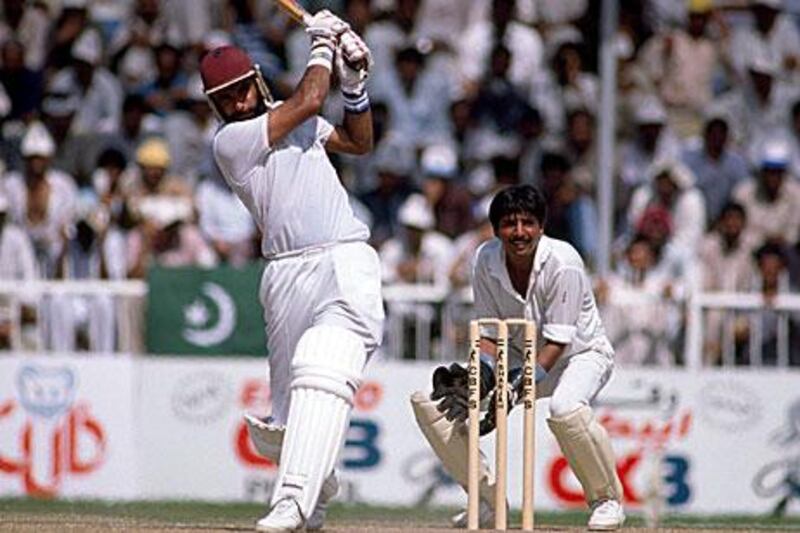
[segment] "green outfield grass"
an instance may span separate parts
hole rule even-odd
[[[95,501],[54,501],[27,499],[0,499],[0,525],[8,516],[18,521],[29,515],[41,520],[49,515],[124,520],[164,525],[181,524],[229,525],[246,528],[252,525],[253,521],[265,511],[265,505],[249,503],[211,503],[191,501],[126,502],[114,503]],[[444,528],[455,509],[449,508],[416,508],[334,504],[329,511],[329,520],[353,522],[382,522],[388,525],[406,523],[412,520],[425,524],[440,524]],[[666,515],[661,522],[661,526],[673,528],[778,529],[800,529],[800,516],[780,518],[769,516],[736,516],[730,515],[710,516]],[[537,526],[580,526],[586,523],[586,512],[547,512],[536,514]],[[643,518],[633,514],[625,524],[631,527],[646,527]],[[511,523],[519,523],[519,514],[513,511],[510,516]]]

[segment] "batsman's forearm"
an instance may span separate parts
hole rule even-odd
[[[294,93],[287,102],[296,98],[301,105],[306,106],[313,110],[310,115],[314,115],[320,112],[329,93],[330,87],[330,70],[318,65],[308,66],[303,76]]]
[[[360,113],[356,113],[344,112],[343,128],[352,142],[355,149],[355,154],[365,154],[371,151],[373,147],[373,125],[371,111],[369,109]]]

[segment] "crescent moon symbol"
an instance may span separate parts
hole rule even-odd
[[[201,292],[209,298],[218,309],[218,318],[217,323],[203,329],[184,328],[183,336],[186,341],[197,346],[207,347],[219,344],[228,338],[234,332],[236,321],[236,308],[230,295],[219,284],[212,282],[207,282],[202,285]]]

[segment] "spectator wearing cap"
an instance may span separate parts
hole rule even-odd
[[[655,161],[680,159],[681,143],[671,130],[667,124],[667,113],[659,98],[653,95],[648,95],[634,102],[634,118],[635,128],[632,139],[624,141],[619,148],[619,173],[624,196],[639,185],[646,184],[649,176],[648,171]],[[627,204],[626,199],[622,204]]]
[[[435,221],[433,213],[424,196],[420,194],[412,194],[401,206],[397,217],[402,228],[398,235],[390,239],[381,246],[379,252],[381,260],[384,283],[429,284],[444,287],[449,285],[449,267],[453,258],[452,241],[435,230]]]
[[[66,229],[73,221],[77,195],[74,179],[66,173],[50,167],[55,150],[55,144],[47,129],[39,122],[34,122],[29,125],[19,148],[24,159],[24,169],[20,172],[10,172],[6,178],[5,188],[10,206],[11,219],[25,230],[33,242],[40,273],[45,277],[53,277],[57,259],[62,251]]]
[[[713,111],[706,115],[701,141],[687,146],[682,155],[682,160],[696,177],[696,185],[705,198],[707,226],[718,219],[724,206],[730,199],[734,187],[748,177],[749,170],[746,160],[741,155],[730,148],[730,130],[727,115],[721,111]]]
[[[190,78],[187,87],[188,91],[185,98],[178,103],[176,110],[168,114],[163,122],[165,137],[169,146],[169,150],[172,155],[172,171],[184,177],[192,184],[197,182],[199,168],[203,165],[216,129],[217,125],[202,89],[202,83],[198,75]]]
[[[129,267],[128,276],[132,278],[144,278],[152,265],[172,268],[192,266],[204,268],[211,268],[217,265],[218,259],[213,249],[204,239],[198,227],[191,221],[193,217],[193,209],[191,200],[186,198],[165,196],[153,196],[142,200],[139,206],[139,211],[143,222],[130,232],[127,241],[127,263]]]
[[[750,10],[752,18],[752,25],[745,25],[737,29],[730,40],[727,52],[740,75],[745,76],[747,68],[745,51],[774,58],[779,73],[795,74],[800,66],[800,33],[795,22],[789,14],[783,12],[783,0],[753,0],[750,5]]]
[[[377,80],[373,83],[371,91],[375,98],[384,102],[388,108],[392,131],[409,140],[418,147],[446,137],[449,133],[449,116],[450,94],[454,84],[448,77],[448,72],[436,71],[426,68],[426,56],[415,46],[407,46],[397,51],[390,74],[381,83]]]
[[[673,245],[682,250],[684,254],[692,256],[696,253],[706,227],[706,211],[704,198],[695,185],[695,176],[687,167],[674,159],[657,163],[650,169],[648,183],[640,186],[634,193],[628,211],[628,221],[631,227],[635,227],[637,222],[649,206],[654,205],[664,208],[670,214],[673,224],[671,239]]]
[[[116,132],[119,126],[123,96],[120,84],[114,75],[101,65],[102,55],[102,43],[98,31],[86,30],[74,42],[71,48],[72,63],[55,74],[51,82],[55,86],[70,86],[80,98],[80,104],[72,123],[72,132],[77,134],[90,133],[112,134]]]
[[[495,44],[502,44],[510,53],[511,61],[508,78],[523,94],[530,94],[532,81],[544,70],[544,47],[542,39],[537,30],[517,20],[517,0],[492,0],[488,19],[480,19],[472,23],[463,35],[457,48],[459,52],[458,63],[458,70],[468,94],[476,94],[479,83],[486,77],[487,70],[490,66],[490,56]]]
[[[698,134],[701,127],[699,117],[714,98],[713,91],[714,78],[722,65],[722,51],[717,41],[709,35],[708,24],[713,8],[713,0],[688,0],[688,19],[683,27],[654,35],[645,43],[638,59],[642,69],[646,72],[666,107],[672,128],[680,137],[685,138]]]
[[[459,166],[455,150],[447,144],[433,144],[423,150],[421,160],[422,192],[433,211],[435,220],[435,229],[452,239],[472,227],[471,195],[457,183],[460,179],[459,172]]]
[[[371,228],[371,243],[378,248],[385,241],[399,232],[399,226],[397,219],[398,209],[413,191],[412,178],[415,172],[415,159],[413,149],[402,139],[390,134],[379,144],[374,153],[374,164],[377,175],[377,183],[374,188],[361,195],[359,199],[367,208],[373,217],[373,224]]]
[[[745,292],[750,290],[754,273],[754,265],[752,256],[753,244],[746,235],[747,215],[744,207],[731,201],[723,206],[713,229],[705,235],[701,244],[698,257],[698,263],[700,270],[700,288],[704,291]],[[710,310],[706,315],[704,354],[707,361],[713,363],[721,359],[726,337],[732,338],[735,334],[733,321],[725,319],[724,312]]]
[[[7,281],[25,281],[37,278],[38,274],[33,246],[26,232],[13,222],[9,217],[9,200],[0,188],[0,280]],[[13,320],[11,301],[3,295],[0,299],[0,349],[7,349],[13,346],[15,321]],[[33,309],[24,305],[21,313],[30,315],[34,314]]]
[[[51,20],[47,9],[41,4],[28,2],[24,0],[2,0],[2,11],[0,15],[0,43],[15,41],[19,42],[23,48],[25,66],[33,71],[41,71],[44,67],[47,48],[48,33],[51,25]]]
[[[137,168],[131,182],[126,184],[125,191],[129,207],[133,213],[138,212],[138,204],[144,199],[150,197],[180,197],[192,199],[192,188],[182,177],[169,173],[171,162],[171,155],[166,141],[157,137],[151,137],[144,141],[137,150],[135,156],[135,161]]]
[[[800,183],[786,176],[790,161],[789,146],[783,138],[767,139],[761,146],[757,167],[757,175],[738,184],[733,193],[733,198],[746,209],[748,222],[747,231],[754,242],[775,242],[791,245],[795,244],[800,236]]]
[[[0,51],[0,83],[9,97],[11,106],[4,120],[20,120],[24,122],[30,121],[34,116],[41,103],[44,82],[41,71],[30,69],[25,63],[25,50],[21,41],[9,40],[2,44]]]
[[[209,147],[200,169],[202,180],[196,187],[195,202],[197,207],[199,228],[218,256],[221,262],[236,266],[240,266],[253,259],[257,244],[255,240],[256,232],[252,217],[242,202],[226,183],[213,158]]]
[[[594,110],[599,100],[599,85],[597,77],[584,68],[583,59],[583,37],[575,28],[566,26],[551,34],[548,40],[548,45],[551,50],[550,57],[550,69],[541,71],[534,82],[529,98],[532,103],[544,115],[548,133],[559,136],[565,132],[568,112],[573,109],[580,108]]]

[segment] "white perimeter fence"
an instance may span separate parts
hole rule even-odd
[[[688,367],[749,365],[783,367],[800,364],[800,294],[780,294],[769,302],[757,293],[697,293],[681,303],[634,291],[616,291],[600,306],[608,334],[616,348],[618,361],[628,366]],[[0,281],[0,332],[6,331],[3,349],[17,351],[57,352],[94,351],[125,353],[143,353],[147,283],[140,281],[103,282],[99,281],[44,281],[16,282]],[[470,289],[455,290],[429,285],[392,285],[384,287],[387,323],[383,354],[387,359],[448,360],[462,359],[468,344],[467,323],[472,311]]]

